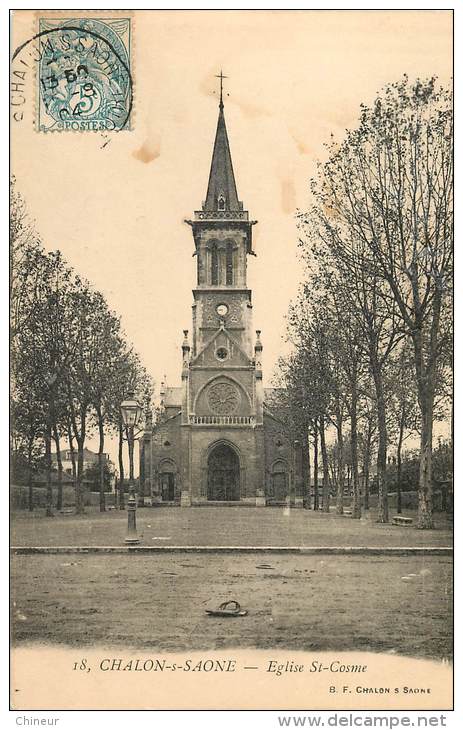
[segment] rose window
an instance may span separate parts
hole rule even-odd
[[[238,389],[233,385],[229,383],[217,383],[209,388],[207,396],[208,403],[212,411],[219,415],[227,415],[235,412],[240,402],[240,395]]]

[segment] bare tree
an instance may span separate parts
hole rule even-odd
[[[400,82],[388,85],[370,109],[363,105],[359,128],[348,132],[340,146],[333,142],[329,147],[329,159],[320,170],[320,183],[314,190],[330,240],[337,242],[345,260],[357,261],[359,248],[362,252],[362,266],[376,282],[375,295],[390,317],[400,318],[400,327],[412,341],[421,421],[420,478],[418,508],[418,528],[433,528],[431,466],[433,418],[438,366],[451,334],[440,325],[450,306],[452,272],[453,202],[452,112],[450,91],[437,87],[434,79],[410,84],[406,77]],[[377,392],[378,413],[382,412],[384,404],[378,367],[371,366]],[[385,451],[385,438],[379,429],[379,463]]]
[[[26,449],[29,468],[29,505],[32,510],[32,465],[37,439],[43,438],[47,495],[47,515],[53,515],[52,462],[52,440],[55,444],[58,470],[58,510],[62,507],[62,477],[61,440],[64,434],[68,442],[73,466],[77,512],[83,512],[83,491],[82,487],[85,443],[90,428],[97,423],[99,436],[100,509],[104,509],[104,449],[105,431],[120,421],[120,403],[130,389],[135,389],[140,398],[150,397],[152,384],[138,357],[127,344],[117,316],[109,310],[103,296],[95,291],[66,264],[59,251],[45,253],[28,218],[24,202],[12,185],[12,232],[11,239],[13,270],[11,283],[12,339],[12,361],[13,439]]]

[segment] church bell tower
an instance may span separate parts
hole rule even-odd
[[[256,503],[256,490],[263,493],[264,472],[263,451],[263,398],[260,338],[252,331],[252,309],[251,292],[247,284],[247,257],[252,254],[252,226],[257,222],[251,220],[238,195],[225,120],[222,87],[224,77],[221,72],[219,112],[206,195],[200,211],[195,211],[194,219],[186,221],[192,228],[197,263],[195,287],[193,293],[191,346],[187,333],[184,340],[182,379],[183,383],[182,420],[184,446],[191,456],[189,468],[183,472],[183,483],[188,485],[193,501],[221,502],[226,501]]]
[[[264,399],[262,372],[262,343],[259,330],[252,331],[252,295],[247,282],[248,256],[253,255],[252,236],[253,222],[239,199],[225,120],[222,87],[224,76],[220,72],[220,97],[218,118],[206,194],[200,210],[195,211],[193,219],[186,221],[192,228],[197,266],[192,308],[192,331],[184,329],[182,345],[181,387],[172,387],[162,384],[162,403],[156,427],[147,431],[143,452],[143,473],[150,483],[150,492],[155,503],[168,503],[182,506],[235,504],[262,507],[268,504],[302,504],[300,481],[293,475],[294,453],[283,424]],[[265,389],[268,398],[272,389]]]
[[[206,197],[201,210],[195,212],[194,220],[186,221],[192,226],[197,262],[197,285],[193,292],[194,301],[193,312],[192,357],[196,356],[217,328],[222,323],[238,342],[247,355],[252,358],[252,313],[251,292],[247,287],[247,257],[254,254],[252,248],[252,227],[257,221],[249,221],[249,216],[238,196],[225,120],[221,86],[218,120]]]

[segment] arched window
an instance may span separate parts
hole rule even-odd
[[[223,194],[220,194],[218,198],[218,210],[221,211],[225,210],[225,198]]]
[[[218,256],[217,243],[213,243],[211,250],[211,285],[218,285]]]
[[[229,242],[227,245],[226,254],[226,285],[233,285],[233,244]]]

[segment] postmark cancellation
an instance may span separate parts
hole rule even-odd
[[[63,131],[118,131],[131,129],[131,114],[133,103],[133,85],[131,69],[132,43],[132,20],[130,16],[101,17],[62,17],[49,14],[38,18],[38,33],[35,39],[35,44],[39,43],[40,51],[37,57],[35,127],[38,132]]]

